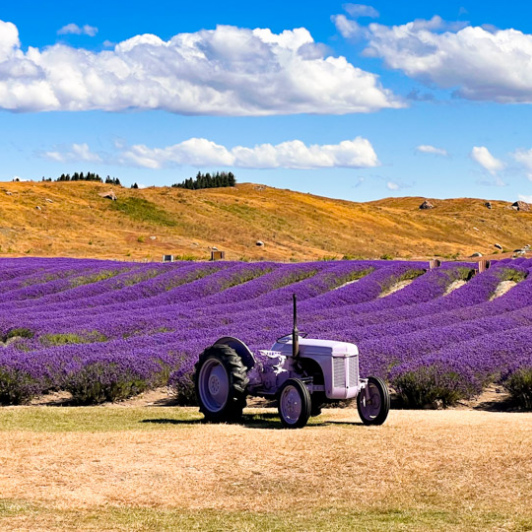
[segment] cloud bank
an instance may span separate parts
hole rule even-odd
[[[316,43],[306,29],[300,28],[276,34],[267,29],[252,30],[220,25],[216,29],[176,35],[167,42],[154,35],[138,35],[116,45],[113,49],[96,52],[58,44],[41,49],[30,47],[24,53],[15,24],[0,21],[0,108],[17,112],[101,110],[112,111],[160,109],[186,115],[216,115],[253,116],[301,113],[328,114],[365,113],[404,105],[394,94],[380,85],[378,76],[355,67],[343,57],[327,56],[324,47]],[[63,28],[65,33],[74,31],[74,24]]]
[[[473,100],[484,100],[505,103],[532,103],[532,36],[513,29],[499,30],[495,28],[463,26],[463,24],[448,24],[437,16],[430,20],[419,20],[396,26],[387,26],[373,23],[366,27],[368,42],[364,55],[383,58],[387,66],[403,71],[408,76],[445,89],[453,89],[458,96]]]
[[[198,167],[236,167],[258,169],[287,168],[292,169],[309,169],[342,167],[347,168],[364,168],[375,167],[380,164],[377,156],[370,142],[366,139],[359,137],[352,140],[346,140],[334,145],[307,145],[298,139],[274,145],[263,144],[252,147],[237,146],[230,149],[204,138],[192,138],[178,144],[163,148],[151,148],[145,145],[138,145],[121,147],[116,155],[109,157],[91,152],[88,144],[75,144],[67,151],[50,151],[43,154],[46,159],[60,162],[75,161],[92,161],[156,169],[186,165]]]

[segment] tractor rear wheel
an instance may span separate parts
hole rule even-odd
[[[359,414],[362,421],[365,425],[379,425],[383,424],[387,417],[390,409],[390,398],[388,388],[382,379],[375,377],[369,377],[367,384],[366,389],[360,391],[357,397],[357,405]]]
[[[281,421],[284,427],[289,428],[300,428],[306,425],[311,413],[311,397],[306,385],[300,380],[296,378],[286,380],[281,387],[279,394],[279,405],[278,405]]]
[[[200,410],[208,421],[217,422],[228,422],[240,420],[242,411],[246,404],[246,390],[249,380],[246,373],[246,368],[240,356],[229,346],[221,344],[215,344],[202,352],[195,366],[194,380],[196,395]]]

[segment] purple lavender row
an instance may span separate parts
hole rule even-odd
[[[117,277],[72,288],[72,289],[43,298],[39,302],[40,311],[44,316],[51,317],[56,312],[60,315],[74,308],[78,311],[84,308],[91,309],[96,313],[113,311],[112,305],[121,302],[145,300],[167,292],[184,284],[192,282],[229,267],[228,263],[205,264],[185,263],[178,267],[159,269],[157,276],[150,275],[145,279],[137,272],[127,272]],[[30,301],[20,305],[23,314],[27,308],[32,308],[35,303]]]
[[[476,276],[460,288],[443,297],[437,297],[427,301],[420,301],[415,305],[409,304],[410,297],[415,298],[416,282],[397,293],[377,301],[372,312],[361,313],[357,312],[358,307],[345,307],[345,317],[330,320],[322,319],[315,330],[320,333],[325,333],[329,330],[350,330],[354,327],[360,328],[369,326],[398,321],[406,322],[417,318],[442,314],[447,311],[455,312],[459,309],[472,308],[489,300],[501,282],[509,272],[516,271],[522,277],[529,272],[518,266],[508,266],[502,264],[495,266],[481,275]],[[416,281],[420,284],[424,284],[434,278],[427,273]],[[459,277],[461,273],[457,271],[455,276]],[[391,308],[387,307],[392,300]],[[432,289],[439,289],[433,285]],[[421,292],[425,292],[426,286]]]
[[[65,312],[60,312],[58,317],[44,321],[38,316],[25,316],[24,320],[25,326],[35,331],[48,332],[55,330],[66,332],[70,332],[78,330],[99,330],[103,335],[113,334],[108,331],[113,329],[113,319],[121,323],[138,322],[139,325],[133,325],[133,330],[137,330],[141,324],[147,330],[152,331],[153,327],[146,328],[146,316],[152,316],[154,307],[186,302],[195,301],[213,293],[221,292],[228,287],[238,284],[247,282],[268,272],[273,268],[269,263],[237,263],[229,267],[230,263],[224,263],[227,267],[219,271],[212,273],[214,267],[205,266],[199,271],[211,274],[202,276],[198,279],[153,297],[146,300],[147,295],[146,289],[134,288],[144,294],[144,298],[127,304],[116,304],[105,310],[106,314],[102,317],[101,307],[94,313],[86,314],[78,309],[76,313],[76,319],[74,323],[70,314]],[[120,335],[131,334],[131,326],[120,330]],[[176,327],[175,309],[172,313],[172,325]],[[160,278],[152,281],[160,284]]]

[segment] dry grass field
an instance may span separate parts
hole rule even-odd
[[[493,209],[487,209],[482,199],[431,200],[436,208],[429,210],[418,209],[424,198],[390,198],[367,203],[355,203],[251,184],[242,184],[235,187],[194,191],[164,187],[130,189],[89,182],[8,182],[0,185],[0,256],[56,256],[160,260],[163,253],[208,260],[212,245],[226,251],[227,259],[278,260],[307,260],[328,257],[391,258],[466,257],[477,251],[487,256],[497,251],[493,244],[499,244],[509,252],[528,244],[532,227],[532,212],[518,212],[512,209],[509,202],[491,201]],[[117,201],[102,198],[99,194],[114,190]],[[256,245],[258,239],[266,243],[262,248]]]
[[[250,530],[330,530],[448,530],[532,530],[532,414],[459,410],[437,411],[392,411],[387,422],[379,428],[360,425],[355,409],[329,409],[303,430],[282,430],[274,410],[247,410],[244,425],[211,425],[202,423],[196,409],[131,404],[86,408],[44,406],[8,407],[0,410],[0,529],[5,530]]]

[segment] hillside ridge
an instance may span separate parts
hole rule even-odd
[[[508,256],[515,249],[531,243],[532,213],[513,210],[509,202],[491,200],[492,209],[485,207],[486,199],[464,198],[442,200],[419,197],[386,198],[369,202],[354,202],[248,183],[226,188],[191,190],[167,187],[132,189],[91,182],[5,182],[0,185],[0,256],[57,256],[136,260],[160,260],[164,253],[186,258],[209,259],[212,246],[225,251],[228,260],[311,260],[323,258],[423,258],[434,257],[451,258],[466,257],[476,252],[488,255]],[[426,199],[436,208],[421,211],[418,206]],[[113,190],[118,200],[112,201],[100,195]],[[493,244],[499,244],[505,252],[498,251]]]

